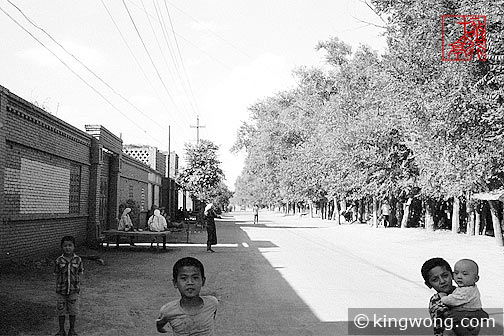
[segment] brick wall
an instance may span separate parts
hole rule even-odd
[[[122,140],[100,125],[85,125],[86,132],[93,136],[90,152],[91,162],[89,191],[91,201],[88,221],[87,240],[88,245],[93,246],[97,246],[97,238],[101,235],[101,231],[115,226],[119,202],[118,198],[119,180],[120,162],[122,159]]]
[[[166,176],[166,165],[167,155],[166,155],[161,152],[157,150],[156,151],[156,161],[155,170],[162,174],[163,177]]]
[[[85,241],[89,206],[90,156],[91,136],[29,103],[0,86],[0,205],[0,240],[0,263],[21,258],[35,258],[54,254],[60,251],[59,241],[63,235],[71,234],[76,237],[77,244],[81,244]]]
[[[0,263],[5,254],[5,252],[1,247],[6,245],[6,241],[4,233],[3,235],[4,230],[1,228],[5,226],[4,205],[5,205],[3,188],[4,182],[4,175],[6,160],[6,148],[5,144],[6,142],[5,138],[6,132],[5,133],[6,111],[6,96],[7,90],[0,85]]]
[[[128,155],[124,154],[122,157],[120,173],[119,191],[118,192],[119,204],[126,202],[129,199],[133,199],[140,208],[140,219],[141,223],[136,223],[143,227],[148,210],[147,205],[148,175],[152,168]]]

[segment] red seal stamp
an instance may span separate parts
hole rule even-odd
[[[442,61],[470,61],[476,55],[480,61],[487,61],[486,22],[486,16],[482,15],[442,15],[441,19],[442,27]]]

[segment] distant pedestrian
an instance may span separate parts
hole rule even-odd
[[[390,208],[389,204],[387,200],[384,200],[381,207],[382,217],[384,227],[386,227],[390,226]]]
[[[259,211],[259,207],[256,203],[253,207],[254,221],[253,223],[256,224],[258,224],[258,217]]]
[[[207,252],[215,252],[211,247],[212,245],[216,245],[217,243],[217,236],[216,232],[215,219],[217,216],[212,203],[210,203],[205,207],[204,214],[204,219],[206,223],[207,235]]]
[[[215,319],[218,306],[218,300],[213,296],[200,296],[200,290],[204,286],[206,281],[203,264],[197,259],[190,257],[186,257],[177,261],[173,267],[173,284],[178,290],[181,296],[180,300],[174,300],[164,305],[160,310],[160,314],[156,322],[157,331],[164,334],[168,331],[164,328],[166,324],[170,325],[175,336],[190,335],[213,336],[215,332]]]
[[[74,253],[75,247],[75,238],[72,236],[64,236],[61,240],[61,247],[63,254],[56,259],[55,264],[54,272],[56,276],[57,312],[59,320],[59,330],[56,336],[66,336],[65,327],[65,323],[66,315],[69,315],[69,329],[68,336],[76,336],[75,327],[76,317],[79,311],[80,277],[84,271],[83,266],[82,259]]]

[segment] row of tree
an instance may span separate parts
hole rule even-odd
[[[467,200],[468,222],[475,218],[472,193],[504,188],[504,21],[504,7],[501,1],[484,0],[477,2],[462,0],[373,0],[370,6],[382,20],[388,43],[388,51],[381,56],[366,46],[361,46],[353,53],[349,46],[335,37],[319,43],[315,49],[326,51],[326,66],[317,68],[300,67],[294,70],[298,86],[261,100],[250,107],[250,120],[240,127],[234,149],[247,151],[246,166],[236,183],[235,201],[242,203],[283,204],[333,201],[333,205],[345,200],[351,201],[373,199],[373,204],[384,198],[398,203],[407,227],[409,218],[407,212],[413,200],[421,200],[424,215],[422,221],[426,228],[435,229],[435,207],[450,199],[454,214],[458,211],[460,200]],[[441,32],[441,15],[466,15],[475,13],[486,15],[487,61],[480,61],[475,50],[472,61],[458,62],[441,61],[443,39],[455,42],[463,30],[456,20],[448,22]],[[502,205],[497,201],[490,201],[494,234],[502,246],[501,223]],[[474,233],[474,226],[466,225],[468,234]]]

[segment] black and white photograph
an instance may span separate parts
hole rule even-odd
[[[85,0],[0,0],[0,336],[144,336],[165,334],[177,336],[504,335],[504,0]]]

